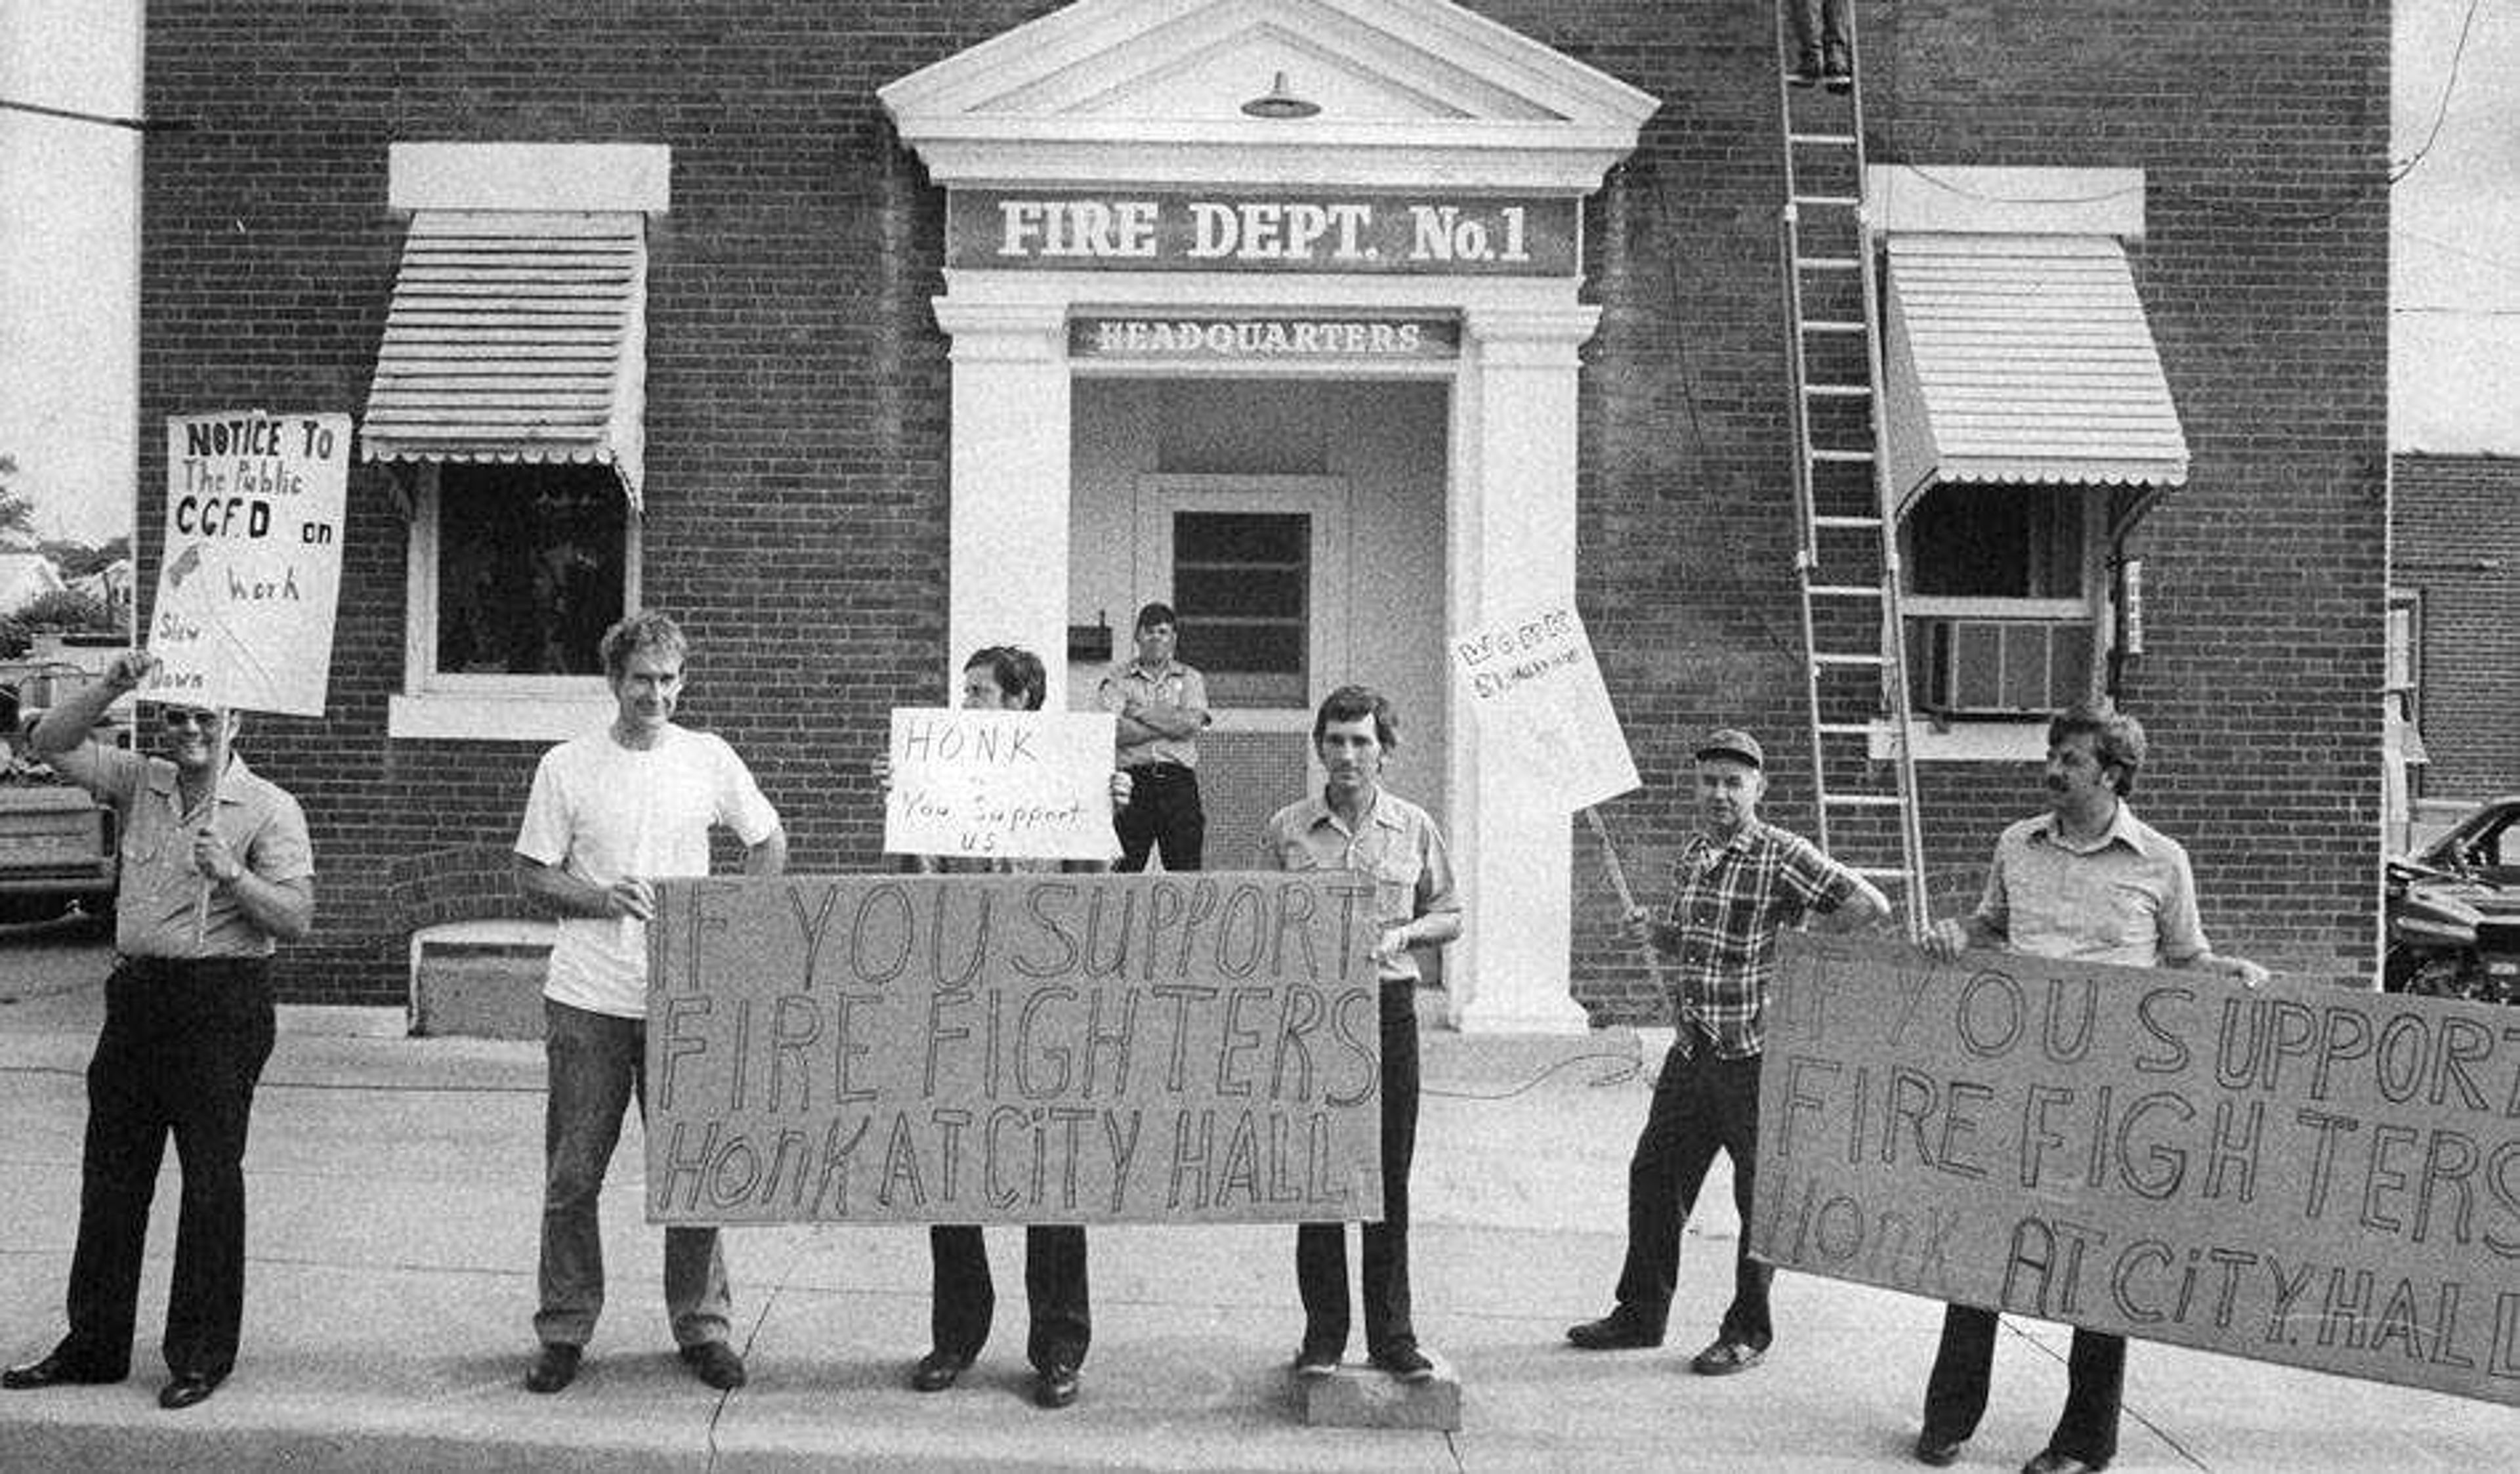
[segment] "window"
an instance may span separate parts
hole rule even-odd
[[[628,511],[613,471],[604,466],[494,464],[448,464],[439,470],[433,675],[603,675],[598,648],[604,631],[623,616]]]
[[[2096,631],[2097,500],[2080,487],[1956,483],[1935,486],[1918,502],[1903,527],[1908,574],[1905,602],[1912,705],[1933,716],[2008,720],[2041,717],[2087,694],[2092,687]]]
[[[1203,672],[1212,706],[1299,707],[1307,705],[1311,519],[1305,514],[1186,513],[1174,514],[1172,588],[1182,626],[1180,657]]]

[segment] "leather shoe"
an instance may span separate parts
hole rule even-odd
[[[1662,1334],[1647,1331],[1632,1319],[1615,1313],[1600,1318],[1569,1327],[1565,1333],[1568,1342],[1579,1349],[1596,1350],[1643,1349],[1661,1346]]]
[[[1697,1354],[1689,1363],[1692,1371],[1702,1375],[1717,1376],[1730,1375],[1751,1368],[1764,1360],[1765,1350],[1727,1338],[1720,1339]]]
[[[202,1373],[180,1373],[163,1386],[158,1397],[158,1406],[164,1410],[180,1410],[197,1405],[208,1399],[225,1378],[221,1376]]]
[[[542,1345],[524,1379],[526,1390],[539,1394],[554,1394],[569,1386],[578,1373],[582,1358],[582,1348],[572,1344],[547,1342]]]
[[[1058,1408],[1068,1407],[1078,1399],[1081,1388],[1078,1366],[1062,1362],[1056,1362],[1037,1369],[1033,1395],[1036,1405],[1045,1408]]]
[[[1966,1443],[1966,1439],[1938,1440],[1928,1434],[1920,1433],[1912,1451],[1916,1461],[1934,1467],[1949,1466],[1958,1460]]]
[[[32,1390],[58,1385],[87,1385],[119,1382],[126,1373],[118,1372],[108,1374],[82,1367],[55,1353],[33,1362],[8,1368],[0,1374],[0,1387],[9,1390]]]
[[[1326,1377],[1335,1374],[1342,1359],[1341,1348],[1323,1342],[1308,1340],[1303,1343],[1292,1363],[1294,1375],[1309,1377]]]
[[[720,1391],[732,1391],[745,1385],[746,1375],[742,1360],[723,1340],[685,1346],[680,1349],[680,1358],[705,1385]]]
[[[2050,1450],[2043,1452],[2026,1462],[2022,1467],[2022,1474],[2097,1474],[2103,1466]]]
[[[1431,1379],[1435,1374],[1433,1363],[1414,1342],[1396,1342],[1372,1352],[1369,1358],[1371,1364],[1386,1372],[1402,1383],[1420,1383]]]
[[[969,1358],[931,1349],[915,1366],[910,1381],[914,1390],[924,1393],[938,1392],[951,1388],[970,1363]]]

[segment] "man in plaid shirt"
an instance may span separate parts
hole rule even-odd
[[[1588,1351],[1660,1346],[1675,1286],[1682,1229],[1718,1148],[1732,1157],[1735,1203],[1745,1224],[1752,1205],[1763,1021],[1778,932],[1817,914],[1843,930],[1867,925],[1890,914],[1882,892],[1801,837],[1760,821],[1756,808],[1765,786],[1763,750],[1752,736],[1728,728],[1711,733],[1694,753],[1702,830],[1690,838],[1678,863],[1678,893],[1668,922],[1651,922],[1641,908],[1628,916],[1631,932],[1678,963],[1676,1040],[1666,1058],[1630,1167],[1628,1247],[1611,1314],[1568,1329],[1570,1343]],[[1716,1340],[1691,1360],[1700,1374],[1727,1375],[1758,1364],[1773,1337],[1768,1295],[1773,1268],[1746,1255],[1746,1232],[1736,1256],[1735,1291]]]

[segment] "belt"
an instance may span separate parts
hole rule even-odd
[[[1179,763],[1165,761],[1127,766],[1124,771],[1135,777],[1163,781],[1195,778],[1194,769]]]
[[[185,959],[154,957],[116,956],[115,972],[138,980],[154,982],[180,981],[254,981],[268,974],[270,959],[262,957],[227,956]]]

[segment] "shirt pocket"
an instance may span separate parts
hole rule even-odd
[[[2159,917],[2163,898],[2153,886],[2135,880],[2114,880],[2107,887],[2109,914],[2101,927],[2108,940],[2122,946],[2141,946],[2153,944],[2160,939]]]
[[[1280,867],[1285,871],[1316,871],[1324,868],[1313,852],[1300,841],[1289,839],[1276,842],[1275,849]]]
[[[1415,893],[1421,869],[1416,857],[1409,854],[1388,854],[1373,862],[1370,869],[1374,884],[1378,919],[1389,921],[1406,920],[1414,915]]]

